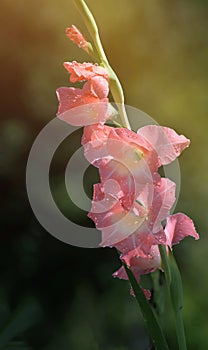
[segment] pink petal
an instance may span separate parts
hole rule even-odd
[[[120,162],[127,167],[128,165],[138,167],[139,162],[144,158],[149,158],[151,152],[152,155],[152,149],[150,152],[148,144],[142,141],[138,135],[132,131],[126,129],[118,128],[114,128],[106,126],[101,128],[97,125],[92,129],[87,130],[88,135],[87,138],[84,135],[82,142],[84,146],[91,141],[91,146],[96,152],[94,155],[94,159],[98,159],[103,157],[103,153],[102,148],[104,142],[107,148],[108,155],[116,160]],[[156,157],[153,162],[152,158],[148,165],[151,171],[158,169]],[[90,162],[93,162],[93,156],[90,156]],[[92,148],[89,152],[92,153]],[[99,139],[100,141],[99,146],[98,143]]]
[[[68,110],[78,106],[81,104],[82,94],[82,90],[77,88],[69,87],[61,87],[56,90],[56,91],[59,102],[58,115],[63,113]]]
[[[143,217],[136,215],[131,211],[132,212],[127,212],[122,209],[118,212],[114,214],[111,210],[110,216],[106,217],[105,227],[102,228],[102,241],[99,245],[103,247],[107,246],[111,247],[134,233],[141,226],[145,219],[145,216]]]
[[[121,266],[117,271],[113,273],[113,277],[115,277],[121,279],[128,280],[128,277],[125,269],[124,266]],[[130,267],[131,271],[134,275],[134,276],[139,284],[140,281],[141,271],[141,270],[136,267]]]
[[[147,256],[149,250],[152,245],[161,244],[166,244],[166,236],[162,227],[161,223],[168,215],[175,198],[174,194],[175,184],[168,179],[157,177],[157,182],[153,185],[147,184],[144,190],[138,198],[141,200],[135,202],[135,191],[129,193],[128,186],[124,186],[116,174],[115,178],[113,172],[109,172],[108,166],[112,161],[104,165],[100,166],[102,184],[97,184],[94,188],[94,194],[92,208],[89,215],[94,221],[97,228],[102,230],[102,239],[101,246],[116,246],[118,250],[125,254],[129,251],[135,250],[133,255]],[[106,174],[111,174],[104,180],[103,169],[107,168]],[[150,197],[150,190],[147,191],[149,187],[152,192]]]
[[[115,245],[116,249],[120,251],[122,253],[121,257],[126,257],[126,262],[129,267],[130,265],[130,261],[132,257],[139,257],[146,258],[150,256],[150,252],[151,248],[154,243],[154,238],[150,233],[145,223],[140,229],[136,231],[130,236],[119,242]]]
[[[113,273],[113,277],[115,277],[121,279],[128,280],[128,277],[125,269],[124,266],[121,266],[117,271]]]
[[[97,124],[93,125],[84,127],[84,131],[82,139],[82,145],[85,146],[85,145],[90,143],[93,148],[94,145],[94,148],[100,148],[103,142],[105,142],[105,141],[109,135],[111,128],[105,125]],[[100,139],[100,143],[99,141]]]
[[[122,255],[122,259],[127,265],[131,267],[135,267],[139,272],[140,270],[140,274],[144,274],[149,273],[157,269],[161,266],[161,260],[158,246],[156,245],[155,245],[151,247],[149,251],[149,255],[145,257],[146,256],[141,256],[137,253],[137,249],[136,251],[131,251],[124,255]]]
[[[122,205],[125,210],[131,210],[133,205],[136,200],[137,195],[139,190],[140,189],[131,173],[128,168],[127,168],[122,164],[119,162],[115,160],[109,160],[105,162],[104,161],[99,163],[99,172],[102,183],[109,183],[110,180],[113,180],[115,184],[116,183],[119,190],[118,192],[122,192]],[[117,197],[119,198],[118,194]]]
[[[108,101],[107,96],[109,92],[108,83],[106,79],[101,76],[94,76],[91,80],[85,83],[82,89],[62,87],[57,90],[57,94],[60,105],[58,111],[58,117],[62,120],[72,125],[79,126],[91,125],[98,123],[105,123],[107,119],[111,117],[112,112],[112,108]],[[75,108],[75,107],[83,106],[83,108]]]
[[[111,109],[107,99],[102,101],[101,100],[97,101],[98,99],[87,96],[82,95],[77,99],[76,103],[70,101],[60,96],[59,93],[60,106],[57,114],[58,118],[71,125],[78,126],[84,126],[91,125],[99,123],[105,123],[108,118],[110,117],[110,113]],[[70,108],[67,111],[66,108]]]
[[[199,239],[199,236],[195,229],[193,222],[189,217],[182,213],[177,213],[167,218],[167,223],[165,228],[165,232],[167,237],[167,244],[171,247],[173,245],[178,243],[187,236],[191,236],[195,238],[195,239]]]
[[[108,157],[108,151],[106,146],[107,144],[107,139],[109,135],[111,128],[105,125],[100,124],[96,124],[94,125],[85,127],[82,139],[82,144],[84,147],[84,153],[87,160],[94,165],[99,166],[95,162],[105,157]]]
[[[107,80],[101,76],[96,76],[92,78],[84,85],[83,89],[83,93],[86,95],[90,95],[97,98],[102,99],[106,98],[108,96],[109,90],[109,86]]]
[[[114,273],[113,272],[113,277],[115,277],[121,279],[128,280],[128,277],[125,270],[123,266],[119,269],[119,270]],[[142,288],[143,292],[145,296],[148,300],[151,298],[151,292],[149,290],[145,289]],[[140,276],[136,271],[132,271],[138,283],[140,282]],[[131,287],[130,291],[130,295],[135,296],[133,289]],[[130,269],[133,270],[135,269]]]
[[[127,210],[123,207],[122,202],[122,197],[123,193],[117,183],[113,189],[111,187],[109,193],[104,191],[108,191],[108,187],[105,182],[104,184],[96,184],[94,187],[94,192],[92,206],[90,213],[87,215],[94,221],[97,228],[102,230],[102,242],[99,244],[102,246],[112,246],[126,238],[134,232],[141,226],[144,221],[146,217],[146,213],[144,209],[139,205],[135,201],[135,203],[131,210]]]
[[[94,222],[96,226],[98,229],[102,229],[106,226],[108,226],[109,216],[113,213],[115,214],[121,210],[120,207],[120,203],[114,197],[104,193],[103,185],[99,184],[95,184],[94,187],[92,206],[90,211],[88,215]]]
[[[104,218],[101,229],[102,229],[102,239],[101,246],[112,246],[126,238],[136,231],[142,225],[146,218],[147,213],[145,209],[140,205],[134,201],[130,207],[126,209],[126,196],[124,192],[122,187],[120,187],[119,183],[111,178],[103,183],[103,189],[110,192],[105,192],[107,198],[112,197],[117,200],[117,205],[112,208]],[[106,186],[106,184],[113,181],[115,187]]]
[[[154,184],[154,192],[152,201],[149,212],[149,226],[153,232],[151,233],[155,233],[161,230],[161,222],[170,214],[170,210],[173,205],[175,201],[175,190],[176,186],[174,182],[173,182],[167,178],[162,178]]]
[[[144,137],[145,139],[157,153],[161,165],[168,164],[177,158],[186,147],[188,147],[190,143],[189,139],[182,135],[178,135],[174,130],[169,128],[153,125],[149,125],[141,128],[137,131],[138,135]]]
[[[158,168],[157,156],[156,154],[149,145],[144,138],[132,131],[125,128],[112,128],[111,133],[109,137],[109,141],[108,145],[109,151],[115,159],[123,160],[124,163],[132,167],[134,162],[136,168],[138,166],[139,162],[143,160],[146,164],[149,172],[155,172]]]
[[[122,279],[124,280],[128,280],[128,277],[126,272],[124,266],[122,266],[115,272],[114,272],[112,276],[116,278]],[[133,290],[131,286],[130,291],[130,295],[135,296]]]
[[[150,290],[149,290],[142,288],[144,294],[147,300],[150,300],[151,298],[151,294]]]
[[[64,66],[69,73],[71,74],[70,79],[71,82],[84,81],[89,80],[96,76],[100,76],[108,80],[109,76],[107,70],[104,68],[98,65],[90,63],[79,63],[75,61],[71,62],[64,62]]]
[[[84,131],[84,135],[82,141],[85,151],[85,156],[89,162],[96,166],[101,168],[102,164],[107,164],[107,161],[111,162],[108,166],[109,170],[103,173],[103,181],[110,177],[113,172],[113,178],[119,182],[127,183],[129,179],[133,180],[135,187],[137,187],[137,195],[146,182],[152,183],[152,174],[158,167],[158,159],[156,153],[152,150],[150,151],[147,145],[137,134],[126,129],[107,127],[108,126],[102,127],[96,125],[95,127]]]
[[[72,26],[66,29],[66,33],[67,37],[79,47],[85,50],[86,51],[88,51],[88,44],[86,40],[82,34],[78,29],[76,26],[72,25]]]

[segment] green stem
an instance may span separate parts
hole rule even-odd
[[[86,4],[84,0],[74,0],[76,4],[78,9],[83,17],[86,26],[91,36],[100,61],[100,64],[108,70],[110,79],[109,84],[112,95],[117,106],[119,111],[123,126],[131,130],[131,128],[126,112],[124,104],[124,96],[122,88],[119,80],[117,76],[109,64],[102,45],[99,34],[97,25],[93,16],[91,12]]]
[[[166,250],[166,246],[163,245],[159,245],[159,249],[161,257],[162,265],[162,266],[164,270],[165,275],[168,286],[172,285],[171,284],[171,272],[168,259]]]
[[[154,300],[155,307],[159,320],[161,319],[162,321],[162,316],[164,312],[164,306],[165,308],[164,299],[164,287],[161,285],[160,280],[160,270],[157,269],[157,270],[151,273],[151,277],[152,281],[154,294],[153,295],[154,297],[153,302]]]
[[[96,61],[97,59],[97,54],[94,50],[91,43],[89,42],[87,43],[87,47],[86,51],[91,58]]]
[[[142,312],[143,316],[144,319],[146,323],[153,342],[155,346],[156,350],[168,350],[169,348],[161,327],[157,318],[156,314],[152,308],[150,304],[146,298],[141,288],[137,282],[133,274],[129,268],[123,263],[124,266],[131,285],[138,303]]]
[[[97,26],[94,18],[91,12],[86,4],[84,0],[74,0],[78,9],[83,17],[84,21],[89,33],[91,36],[93,40],[95,48],[98,54],[98,56],[101,62],[107,65],[108,63],[108,61],[104,51],[101,43]]]

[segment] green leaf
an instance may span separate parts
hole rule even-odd
[[[170,287],[170,292],[172,304],[173,309],[175,317],[176,330],[178,339],[179,347],[180,350],[187,350],[186,341],[184,328],[183,319],[183,291],[181,275],[174,257],[172,252],[170,252],[169,255],[169,262],[171,274],[171,277],[172,281]]]
[[[156,350],[168,350],[169,348],[161,327],[157,318],[156,314],[148,301],[145,296],[141,288],[137,282],[133,274],[129,268],[124,264],[124,266],[130,282],[136,298],[140,307],[142,314],[147,326],[153,342],[155,346]]]
[[[179,350],[187,350],[185,333],[184,329],[182,309],[183,307],[183,292],[181,276],[176,262],[173,255],[172,251],[169,250],[168,255],[165,246],[160,245],[159,248],[161,256],[162,264],[165,274],[168,292],[171,305],[174,316],[175,322],[175,327],[177,335]]]
[[[169,261],[171,273],[172,281],[170,288],[171,295],[174,313],[181,312],[181,311],[183,307],[183,290],[181,276],[177,265],[172,252],[170,252],[169,255]]]

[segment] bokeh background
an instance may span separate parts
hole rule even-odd
[[[112,279],[111,275],[120,265],[115,251],[111,249],[85,249],[69,246],[57,240],[44,230],[35,218],[28,202],[25,184],[25,170],[28,154],[33,142],[40,131],[56,115],[57,105],[55,89],[60,86],[69,86],[68,75],[61,63],[66,60],[89,61],[87,56],[65,38],[65,28],[73,23],[85,33],[85,28],[72,0],[14,0],[1,0],[0,6],[1,118],[0,132],[1,220],[0,267],[0,348],[10,350],[69,350],[129,350],[148,349],[149,340],[147,332],[134,298],[129,296],[129,286],[127,282]],[[182,185],[179,201],[176,210],[184,212],[193,218],[201,238],[196,242],[188,238],[174,249],[182,274],[185,298],[184,316],[189,350],[204,350],[208,348],[208,323],[207,319],[208,271],[207,263],[208,237],[208,205],[208,159],[207,155],[208,103],[207,95],[208,85],[208,0],[147,1],[131,0],[87,0],[88,4],[93,11],[99,26],[102,39],[109,60],[121,80],[126,95],[126,103],[145,111],[159,123],[173,128],[191,138],[191,146],[180,158]],[[69,141],[56,157],[56,161],[52,164],[51,181],[54,196],[61,207],[77,220],[82,219],[67,196],[64,186],[64,170],[74,143]],[[167,327],[167,334],[172,343],[172,349],[177,349],[171,327]]]

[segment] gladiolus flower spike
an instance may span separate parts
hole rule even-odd
[[[166,177],[161,177],[158,172],[159,167],[172,163],[191,142],[184,135],[179,135],[172,129],[155,125],[144,126],[135,132],[124,127],[119,128],[106,125],[107,120],[114,118],[113,108],[108,98],[112,71],[109,67],[98,36],[92,38],[101,60],[100,64],[71,62],[65,62],[64,67],[70,75],[70,83],[80,82],[84,84],[81,88],[73,87],[61,87],[56,90],[59,102],[57,117],[71,125],[84,126],[82,142],[86,159],[99,170],[100,183],[94,185],[94,193],[89,217],[94,221],[96,228],[102,232],[101,247],[115,247],[119,253],[123,265],[112,275],[120,279],[129,280],[129,269],[139,285],[142,276],[151,273],[157,269],[163,271],[168,263],[168,257],[173,246],[188,236],[198,239],[198,235],[191,219],[182,213],[170,214],[171,209],[175,201],[175,183]],[[89,44],[77,28],[73,26],[66,30],[67,37],[81,48],[88,52]],[[95,25],[94,21],[90,21],[89,10],[84,2],[77,1],[78,5],[86,20],[88,30]],[[117,83],[117,95],[114,89],[114,96],[124,95],[120,92],[121,86]],[[143,290],[147,299],[152,298],[149,290]],[[131,289],[131,294],[135,295],[135,290]],[[163,247],[163,255],[159,247]],[[163,259],[166,253],[166,263]],[[123,104],[120,110],[124,110]]]

